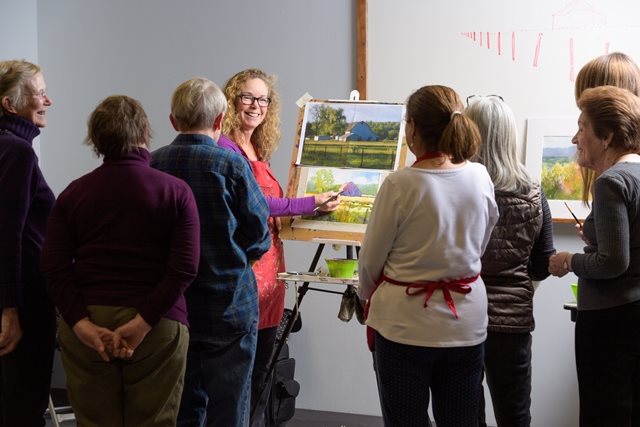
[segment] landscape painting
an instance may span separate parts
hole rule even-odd
[[[526,158],[525,165],[535,181],[540,183],[548,202],[553,219],[560,222],[573,222],[574,220],[567,206],[573,211],[580,220],[585,219],[591,209],[581,201],[583,184],[579,166],[575,162],[576,147],[571,141],[577,130],[577,117],[536,117],[527,119],[526,148]]]
[[[404,136],[404,116],[405,106],[401,104],[387,104],[359,102],[314,102],[306,104],[301,131],[297,164],[304,166],[316,166],[336,168],[349,168],[391,170],[397,169],[401,144]]]
[[[338,191],[342,189],[341,202],[337,210],[330,213],[311,216],[303,216],[295,221],[294,227],[306,227],[311,222],[316,229],[342,229],[356,232],[364,229],[369,220],[374,201],[383,180],[390,173],[381,171],[338,168],[325,168],[305,167],[301,172],[301,183],[297,197],[302,197],[332,191]]]
[[[568,200],[580,200],[582,195],[583,183],[579,167],[575,161],[576,146],[571,143],[571,136],[545,136],[543,140],[542,168],[541,175],[541,184],[546,197],[549,199]]]

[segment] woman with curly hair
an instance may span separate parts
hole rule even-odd
[[[276,217],[298,215],[313,215],[316,208],[321,212],[330,212],[336,209],[340,202],[340,197],[323,205],[325,201],[338,193],[330,192],[299,198],[283,198],[283,192],[270,167],[269,161],[280,140],[280,100],[275,88],[276,77],[257,69],[246,69],[233,76],[223,89],[228,102],[228,110],[223,122],[223,134],[218,141],[218,145],[242,155],[249,161],[257,181],[261,187],[270,208],[269,228],[272,239],[271,249],[253,266],[258,285],[259,299],[259,327],[257,348],[252,377],[252,413],[258,414],[257,419],[262,418],[267,395],[263,396],[259,410],[254,410],[261,392],[260,388],[266,378],[269,361],[275,345],[277,327],[283,314],[285,294],[284,283],[277,279],[277,273],[285,271],[283,244],[279,236],[280,223]]]

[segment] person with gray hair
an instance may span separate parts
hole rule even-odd
[[[534,288],[533,281],[540,281],[549,276],[548,267],[549,257],[554,254],[552,219],[548,204],[540,185],[534,184],[529,174],[517,156],[517,130],[515,117],[511,109],[498,95],[469,97],[465,114],[478,125],[482,141],[475,160],[485,166],[494,184],[495,198],[500,215],[483,256],[481,276],[485,284],[487,293],[489,321],[485,346],[484,369],[498,426],[509,426],[528,427],[531,423],[531,358],[532,332],[534,328],[533,305]],[[480,426],[486,426],[483,398],[480,407]]]
[[[251,265],[269,250],[271,240],[267,224],[269,213],[268,206],[249,164],[242,156],[217,146],[227,105],[226,98],[216,84],[206,78],[193,78],[179,85],[173,93],[170,120],[175,130],[179,133],[171,144],[153,152],[152,166],[182,179],[193,188],[201,220],[201,254],[198,275],[186,294],[189,323],[191,328],[184,390],[177,422],[177,426],[205,426],[238,427],[248,426],[249,420],[251,377],[256,348],[258,321],[258,297],[255,277]]]
[[[0,344],[0,426],[44,426],[43,414],[47,408],[55,342],[55,313],[53,305],[46,292],[44,282],[39,269],[39,260],[46,227],[46,221],[53,206],[55,198],[38,165],[39,159],[33,148],[33,141],[47,124],[47,111],[53,103],[47,93],[43,73],[38,65],[22,60],[0,61],[0,303],[1,321]]]

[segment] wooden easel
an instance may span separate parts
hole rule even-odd
[[[276,347],[269,360],[268,365],[267,374],[264,381],[261,385],[259,394],[256,402],[259,402],[270,384],[277,360],[296,321],[299,315],[299,308],[308,290],[313,290],[321,292],[343,295],[344,292],[341,292],[325,289],[310,287],[310,281],[304,281],[302,285],[297,290],[296,301],[283,331],[281,338],[276,340]],[[358,259],[360,246],[352,243],[358,243],[360,242],[344,241],[327,241],[319,243],[309,267],[309,272],[315,271],[323,251],[327,243],[338,244],[342,244],[346,243],[346,259],[353,259],[354,252],[354,248]],[[256,404],[250,416],[250,421],[249,425],[251,425],[256,414],[255,412],[260,405]],[[346,285],[352,289],[353,291],[353,285]]]

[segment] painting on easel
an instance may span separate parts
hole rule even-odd
[[[281,233],[282,238],[294,240],[341,239],[362,241],[374,201],[381,184],[387,176],[406,161],[406,145],[404,141],[405,104],[382,103],[359,101],[309,101],[300,113],[297,140],[294,147],[287,191],[288,197],[302,197],[332,191],[342,190],[341,203],[337,211],[324,215],[296,217],[284,222],[284,227]]]

